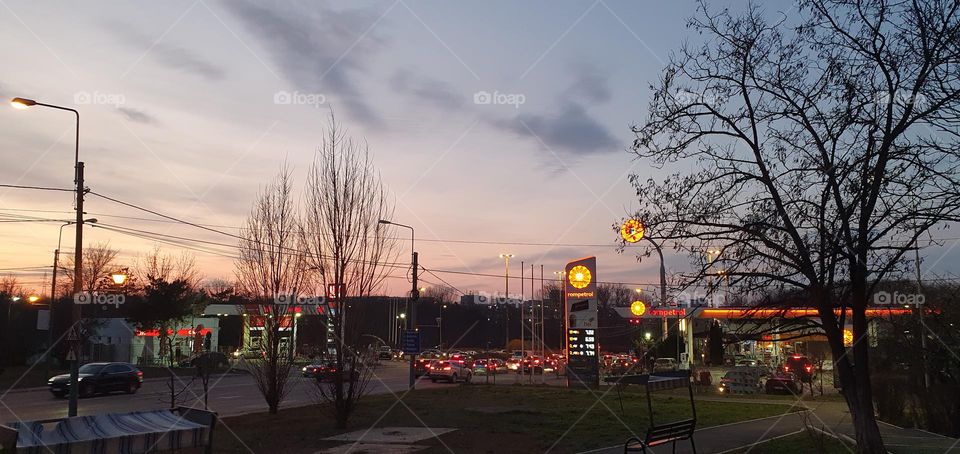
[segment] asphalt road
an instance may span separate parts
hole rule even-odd
[[[147,376],[139,392],[132,395],[117,393],[80,399],[77,413],[81,415],[167,408],[169,404],[169,391],[167,378]],[[223,416],[227,416],[268,410],[252,376],[245,374],[226,374],[210,378],[209,407]],[[55,398],[45,387],[13,390],[0,397],[0,422],[40,420],[66,417],[68,400]],[[408,387],[408,370],[405,364],[397,362],[386,362],[379,365],[370,383],[370,394],[381,394],[389,392],[403,393]],[[291,379],[292,389],[280,407],[286,407],[311,404],[317,402],[313,380],[301,377],[298,369]],[[182,396],[181,405],[203,407],[202,386],[197,379]],[[448,385],[421,379],[418,383],[418,388],[429,388]],[[182,381],[178,386],[190,382],[190,377],[178,377]]]

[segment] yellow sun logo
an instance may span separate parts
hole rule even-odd
[[[574,267],[569,271],[568,280],[571,285],[575,288],[580,289],[584,288],[589,285],[592,279],[591,273],[587,267],[580,265]]]

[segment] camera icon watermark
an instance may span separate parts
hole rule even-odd
[[[300,295],[289,293],[281,293],[274,296],[274,303],[277,305],[298,305],[302,306],[313,305],[324,305],[328,302],[324,296]]]
[[[492,93],[487,91],[481,90],[473,94],[473,103],[479,105],[507,105],[512,106],[517,109],[526,102],[526,98],[524,94],[516,93],[501,93],[495,90]]]
[[[104,306],[111,305],[116,308],[125,303],[127,297],[123,294],[102,293],[96,292],[79,292],[74,295],[74,303],[78,305],[100,305]]]
[[[288,92],[290,91],[281,90],[275,93],[273,97],[273,103],[280,105],[304,105],[318,107],[326,103],[325,95],[318,93],[305,93],[297,91]]]
[[[873,303],[877,305],[901,305],[905,306],[914,305],[921,305],[925,304],[925,296],[921,293],[905,293],[880,291],[873,294]]]
[[[91,92],[85,91],[74,92],[74,103],[78,105],[109,105],[117,108],[126,103],[124,94],[114,93],[107,93],[96,91]]]

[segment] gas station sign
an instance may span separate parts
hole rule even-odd
[[[567,377],[568,385],[599,387],[598,338],[598,302],[596,292],[596,257],[588,257],[568,263],[565,268],[564,293],[565,308],[567,359]]]

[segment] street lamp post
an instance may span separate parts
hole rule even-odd
[[[62,240],[63,227],[76,223],[72,221],[68,221],[59,227],[58,244],[54,254],[53,271],[52,277],[49,310],[48,334],[47,341],[47,350],[45,354],[45,376],[49,376],[51,367],[52,357],[51,353],[53,349],[53,335],[54,305],[56,301],[56,286],[57,276],[59,269],[58,261]],[[83,221],[92,224],[97,222],[97,219],[94,218]]]
[[[419,298],[418,279],[418,255],[415,249],[415,231],[413,227],[383,219],[379,219],[377,224],[386,225],[392,225],[405,228],[410,229],[411,233],[411,254],[412,280],[411,301],[408,311],[410,315],[407,319],[407,330],[416,329],[416,304]],[[415,389],[415,363],[416,353],[411,353],[409,364],[409,390]]]
[[[509,335],[509,307],[508,303],[509,295],[509,260],[515,255],[507,253],[501,253],[499,257],[505,259],[505,292],[504,296],[505,318],[505,349],[508,349],[510,340]]]
[[[75,142],[75,173],[76,195],[76,223],[74,270],[74,293],[78,294],[82,289],[82,241],[84,186],[84,163],[79,161],[79,112],[75,109],[49,104],[41,103],[27,98],[13,98],[10,103],[17,109],[26,109],[33,106],[40,106],[74,113],[76,119]],[[69,393],[68,416],[72,417],[77,415],[78,400],[79,362],[80,347],[78,337],[75,333],[81,319],[81,306],[74,304],[72,310],[72,329],[74,334],[68,337],[72,343],[70,347],[72,355],[70,379]]]

